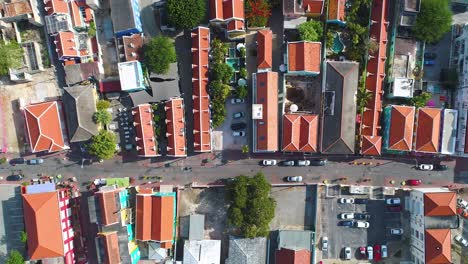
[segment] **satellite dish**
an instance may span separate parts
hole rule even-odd
[[[236,48],[239,52],[241,48],[245,48],[245,44],[244,43],[240,43],[238,44],[237,44]]]
[[[285,71],[286,73],[287,69],[286,65],[282,64],[279,66],[279,70],[284,73]]]
[[[290,107],[290,112],[297,112],[298,110],[298,106],[296,104],[292,104]]]
[[[238,85],[241,86],[245,86],[247,83],[245,79],[241,78],[238,80]]]

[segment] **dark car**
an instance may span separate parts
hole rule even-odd
[[[439,171],[444,171],[448,170],[448,166],[447,165],[437,164],[436,164],[432,167],[434,167],[434,170]]]
[[[292,160],[287,160],[289,161],[284,161],[280,164],[283,166],[294,166],[295,162]]]
[[[241,130],[246,128],[247,126],[247,124],[242,122],[243,123],[237,123],[231,124],[231,129],[234,130]]]
[[[12,165],[23,164],[27,161],[23,158],[14,158],[10,160],[10,164]]]
[[[437,54],[429,52],[424,54],[424,59],[427,60],[434,60],[437,56]]]
[[[315,160],[310,160],[310,166],[325,166],[327,164],[327,160],[325,159],[317,159]]]
[[[401,212],[401,206],[399,205],[395,205],[397,206],[387,206],[387,209],[391,212]]]
[[[353,221],[339,221],[338,224],[338,226],[352,227],[353,225]]]
[[[354,201],[355,204],[368,204],[369,200],[367,199],[360,198],[356,198]]]
[[[367,214],[361,213],[354,213],[354,219],[359,220],[370,220],[371,216]]]
[[[7,181],[19,181],[23,179],[23,176],[18,174],[14,175],[11,175],[7,177]]]

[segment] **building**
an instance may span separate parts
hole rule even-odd
[[[244,9],[244,0],[210,0],[210,24],[221,24],[226,27],[226,34],[227,38],[231,39],[242,38],[245,32]]]
[[[99,233],[99,238],[102,239],[102,244],[104,245],[104,249],[105,253],[103,261],[104,264],[122,264],[121,260],[119,246],[118,235],[119,234],[115,231],[111,232],[108,232],[100,234]]]
[[[138,0],[111,0],[110,3],[111,16],[114,32],[116,37],[128,36],[142,32],[142,24],[140,16],[140,9]]]
[[[191,35],[192,39],[192,78],[193,118],[194,151],[197,152],[211,152],[212,148],[211,141],[211,121],[209,105],[210,105],[210,100],[208,90],[208,80],[209,70],[208,66],[209,60],[210,38],[210,30],[206,27],[198,27],[193,30]]]
[[[166,102],[165,108],[166,114],[166,136],[168,140],[167,149],[167,156],[178,157],[183,157],[187,156],[186,141],[186,129],[184,110],[184,104],[182,98],[174,98]]]
[[[139,156],[144,157],[152,157],[159,156],[157,143],[154,130],[153,123],[153,112],[152,108],[150,104],[142,104],[144,105],[139,105],[133,108],[132,112],[136,134],[135,140],[137,145],[137,151]]]
[[[36,1],[21,0],[23,1],[7,2],[3,3],[0,7],[0,21],[7,23],[16,22],[23,20],[28,20],[28,22],[36,26],[43,26],[43,24],[40,16],[40,12]]]
[[[309,16],[319,16],[323,13],[324,5],[324,0],[283,0],[283,14],[285,17],[285,19],[291,19],[306,15]]]
[[[283,122],[282,151],[287,152],[318,152],[318,130],[319,116],[315,114],[299,113],[288,113],[283,116]]]
[[[265,264],[267,257],[267,241],[265,237],[260,237],[252,239],[246,238],[242,239],[231,237],[229,241],[228,257],[225,262],[227,264]]]
[[[345,8],[346,0],[330,0],[328,4],[329,4],[328,9],[328,14],[327,23],[336,23],[340,25],[344,25],[345,23]]]
[[[294,75],[317,75],[320,73],[321,63],[321,42],[300,41],[298,42],[288,42],[287,47],[287,73]]]
[[[70,31],[61,31],[55,36],[55,40],[54,42],[56,46],[56,51],[60,61],[73,61],[78,62],[82,59],[87,57],[89,58],[93,56],[89,51],[88,35],[85,33],[76,34]]]
[[[118,63],[118,68],[121,86],[121,90],[124,91],[130,92],[134,91],[143,90],[146,88],[144,84],[144,78],[142,69],[140,61],[130,61]]]
[[[253,152],[273,152],[278,151],[278,77],[278,73],[269,71],[269,72],[252,73],[252,111],[253,133]]]
[[[69,199],[63,191],[55,190],[55,184],[51,184],[45,185],[41,184],[39,185],[32,185],[28,187],[23,195],[23,206],[26,230],[28,237],[27,241],[28,245],[28,255],[30,260],[54,259],[63,260],[66,264],[70,264],[74,263],[74,247],[73,245],[74,233],[71,221],[71,205]]]
[[[384,140],[383,145],[384,149],[391,151],[411,151],[413,148],[413,137],[415,118],[415,107],[413,106],[390,105],[385,108],[384,120],[385,120]]]
[[[119,61],[132,61],[141,60],[142,51],[143,43],[143,38],[142,34],[133,34],[129,36],[121,36],[123,37],[117,39],[118,45],[117,45],[119,56]]]
[[[94,85],[89,85],[85,86],[79,85],[68,87],[63,88],[65,92],[62,97],[66,114],[68,133],[71,143],[87,141],[94,135],[98,134],[98,129],[97,125],[93,120],[93,116],[96,111],[96,103],[97,97]]]
[[[355,147],[356,102],[355,101],[355,95],[357,91],[358,81],[358,75],[359,65],[357,62],[343,61],[327,61],[327,73],[325,82],[324,105],[322,123],[321,144],[321,152],[328,154],[353,154]]]
[[[452,263],[451,252],[451,229],[458,229],[458,218],[456,212],[456,193],[447,190],[442,188],[422,188],[411,191],[409,199],[406,201],[405,206],[410,213],[411,234],[410,246],[413,263],[431,264],[435,263],[440,264],[447,264]]]
[[[221,240],[185,240],[184,245],[183,264],[219,264],[221,260]]]
[[[270,30],[261,30],[257,31],[257,70],[258,72],[271,70],[272,66],[272,31]]]
[[[313,231],[285,230],[279,230],[277,240],[277,244],[278,246],[275,252],[275,263],[304,264],[310,264],[313,259],[314,259],[313,254],[314,256],[315,235]]]
[[[91,79],[98,80],[104,75],[104,70],[102,64],[97,62],[87,62],[83,63],[68,65],[64,65],[65,77],[65,81],[67,85],[72,85],[82,83],[80,82],[86,81]]]
[[[95,195],[99,203],[100,210],[100,214],[98,217],[98,221],[101,225],[106,226],[110,226],[116,224],[118,224],[120,219],[119,214],[115,213],[119,210],[120,206],[117,202],[118,200],[119,190],[112,188],[105,189],[101,187],[101,190],[95,193]]]
[[[442,113],[441,109],[433,108],[418,108],[416,118],[414,145],[414,150],[418,152],[435,153],[439,152],[440,134],[441,130]]]
[[[44,151],[47,152],[55,152],[64,150],[69,148],[67,141],[68,141],[66,134],[66,126],[61,111],[61,103],[58,101],[52,101],[35,104],[32,104],[24,107],[23,111],[25,118],[26,128],[28,136],[28,140],[31,152],[35,153]]]
[[[413,96],[416,76],[414,75],[413,70],[416,67],[417,51],[418,42],[414,39],[402,38],[395,38],[393,61],[392,64],[392,74],[387,78],[389,83],[389,91],[386,97],[393,98],[393,97],[402,98],[412,98]]]
[[[442,131],[441,138],[441,142],[440,153],[448,155],[453,155],[455,152],[456,135],[458,115],[458,111],[451,109],[444,109],[443,112]]]

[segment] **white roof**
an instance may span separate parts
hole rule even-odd
[[[186,240],[184,244],[184,251],[183,264],[219,264],[221,257],[221,240]]]
[[[252,104],[252,119],[263,119],[263,104]]]
[[[441,153],[444,154],[452,154],[455,152],[456,136],[457,124],[458,112],[457,110],[449,109],[444,109],[443,120],[442,136],[441,145]]]
[[[399,78],[399,77],[394,79],[393,88],[393,96],[396,97],[412,98],[413,96],[413,89],[414,81],[413,79],[403,78]]]
[[[143,85],[143,77],[142,72],[141,65],[139,61],[128,61],[130,62],[126,62],[118,63],[119,77],[120,75],[121,90],[123,91],[130,90],[141,89]]]

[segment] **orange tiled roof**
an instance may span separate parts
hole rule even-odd
[[[104,264],[121,264],[120,254],[119,250],[118,237],[116,230],[115,232],[101,234],[104,240],[104,245],[105,253]]]
[[[176,98],[170,100],[166,102],[166,121],[168,144],[167,148],[168,156],[172,156],[179,157],[187,156],[186,149],[185,119],[184,116],[184,106],[182,98]]]
[[[140,195],[140,194],[136,196],[136,212],[135,235],[136,239],[140,240],[145,241],[151,240],[151,210],[152,212],[151,195]]]
[[[320,73],[321,57],[321,42],[316,42],[303,41],[299,42],[288,42],[288,71],[293,72],[301,72]]]
[[[62,236],[62,227],[60,217],[59,201],[57,192],[44,192],[46,193],[28,194],[23,194],[23,206],[26,230],[28,237],[28,253],[31,260],[37,260],[45,258],[64,257],[64,244]]]
[[[278,72],[261,72],[256,74],[256,95],[254,104],[263,104],[263,119],[256,119],[254,124],[256,131],[256,151],[278,151]]]
[[[150,104],[142,104],[133,108],[132,112],[134,119],[134,124],[136,132],[136,136],[137,150],[139,155],[145,157],[151,157],[158,156],[157,147],[154,131],[153,122],[152,109]]]
[[[451,258],[451,229],[426,229],[425,234],[425,264],[448,264],[452,263]]]
[[[415,107],[411,106],[405,106],[393,105],[391,111],[390,129],[389,138],[389,144],[388,149],[394,150],[407,151],[411,151],[412,147],[415,111]]]
[[[346,0],[331,0],[329,1],[328,14],[328,20],[335,20],[344,21],[345,19],[345,4]]]
[[[310,264],[311,262],[311,253],[310,251],[305,249],[299,250],[295,250],[283,248],[279,250],[276,250],[275,255],[275,259],[276,263],[299,264]]]
[[[429,152],[434,153],[438,152],[439,148],[440,129],[441,121],[441,109],[431,108],[419,108],[417,122],[415,143],[415,151],[422,152]]]
[[[2,7],[2,8],[4,12],[4,17],[13,17],[25,14],[29,14],[33,12],[32,11],[29,1],[16,1],[18,2],[4,3]]]
[[[119,215],[117,212],[118,210],[116,202],[116,192],[114,191],[109,191],[105,192],[97,192],[96,194],[99,201],[101,212],[101,216],[102,224],[105,226],[111,225],[119,222]]]
[[[317,152],[318,124],[318,115],[312,114],[285,114],[283,117],[283,136],[282,149],[283,151],[304,152]]]
[[[58,33],[55,37],[55,39],[56,47],[59,58],[66,57],[78,57],[79,53],[77,47],[74,33],[69,31],[63,31]]]
[[[382,136],[368,136],[364,135],[362,138],[362,144],[361,153],[364,155],[368,155],[377,156],[381,155]]]
[[[33,153],[43,151],[54,152],[63,150],[67,148],[65,145],[62,129],[62,125],[57,101],[51,101],[42,103],[29,105],[24,108],[24,113],[26,121],[26,128],[28,132],[30,146]]]
[[[82,19],[81,14],[79,7],[79,2],[77,1],[70,1],[69,4],[70,14],[73,26],[76,27],[82,27],[86,24],[84,24],[84,20]]]
[[[124,53],[126,62],[127,61],[131,61],[140,60],[141,54],[141,50],[143,46],[143,39],[141,34],[134,34],[130,36],[123,36],[122,39],[124,47]]]
[[[235,31],[244,31],[244,21],[242,20],[236,19],[232,19],[234,20],[230,20],[227,25],[227,30],[228,32]]]
[[[456,215],[456,193],[452,192],[436,192],[432,193],[424,193],[424,215],[429,216],[451,216]]]
[[[260,69],[267,69],[272,68],[272,31],[270,30],[259,30],[257,33],[257,41],[258,45],[257,52],[257,68]]]
[[[227,20],[235,18],[236,19],[244,19],[244,0],[224,0],[223,3],[223,10],[224,20]]]
[[[204,27],[198,27],[192,31],[192,85],[193,91],[192,99],[193,97],[194,132],[193,130],[194,138],[194,146],[195,152],[211,152],[211,134],[210,111],[209,107],[210,101],[207,88],[208,84],[208,63],[209,59],[208,54],[210,46],[210,33],[208,28]]]
[[[323,10],[324,2],[323,0],[303,0],[303,7],[306,13],[311,14],[322,14]]]
[[[64,0],[44,0],[45,6],[45,8],[47,15],[60,14],[68,14],[69,10],[68,9],[68,5],[66,1]]]
[[[172,245],[172,241],[174,229],[173,222],[174,224],[174,196],[166,196],[144,195],[138,194],[136,199],[136,239],[144,241],[152,240],[153,241],[165,242],[165,248],[170,248]]]
[[[210,0],[210,20],[224,20],[223,9],[223,0]]]

